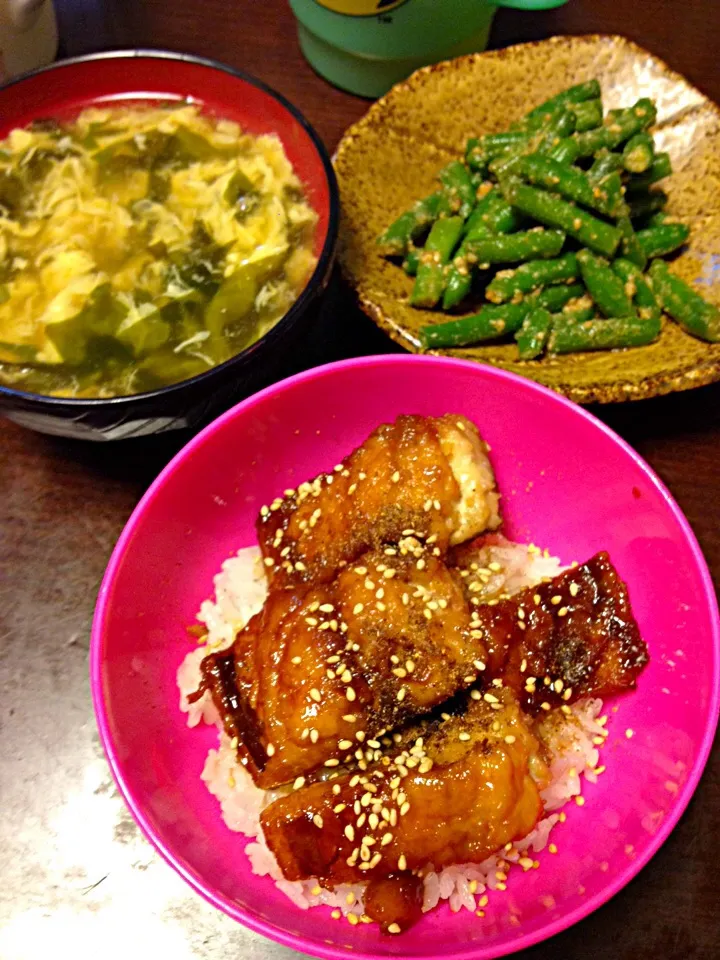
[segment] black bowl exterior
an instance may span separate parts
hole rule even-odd
[[[279,102],[307,132],[322,162],[328,184],[329,206],[327,234],[313,274],[298,298],[288,311],[262,338],[234,357],[198,376],[151,392],[105,399],[65,399],[24,392],[0,385],[0,413],[16,423],[46,434],[95,441],[121,440],[181,429],[196,429],[233,404],[287,374],[288,363],[296,365],[301,340],[318,316],[327,288],[336,254],[339,214],[338,187],[330,158],[319,136],[298,110],[282,96],[257,79],[220,63],[202,58],[163,51],[138,50],[93,54],[63,61],[11,80],[9,86],[40,73],[50,74],[71,64],[113,57],[158,57],[163,59],[188,61],[228,73],[263,90]]]

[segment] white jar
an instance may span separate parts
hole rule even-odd
[[[57,25],[52,0],[0,0],[0,83],[16,75],[50,63],[54,58],[57,51],[58,40]]]

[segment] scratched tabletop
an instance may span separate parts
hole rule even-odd
[[[113,545],[144,489],[187,438],[179,435],[120,444],[87,444],[38,435],[0,419],[0,924],[0,960],[40,960],[72,954],[75,960],[291,960],[301,955],[242,928],[197,897],[141,837],[114,786],[98,740],[87,679],[89,630],[98,586]],[[345,127],[362,115],[369,103],[330,87],[309,69],[298,51],[294,23],[285,0],[57,0],[63,54],[71,55],[112,47],[163,47],[213,57],[257,75],[295,102],[333,150]],[[627,888],[581,924],[524,954],[530,960],[718,960],[720,956],[720,906],[716,844],[720,831],[720,752],[716,747],[694,800],[662,850]],[[695,530],[717,584],[720,579],[720,385],[716,386],[655,400],[595,409],[595,413],[628,440],[665,480]],[[545,13],[498,12],[491,40],[493,47],[563,33],[623,33],[659,55],[715,99],[720,101],[720,14],[715,0],[571,0],[567,6]],[[295,363],[304,366],[348,356],[396,350],[354,307],[346,290],[336,281],[329,312],[343,323],[328,324],[328,311],[318,318],[315,335]]]

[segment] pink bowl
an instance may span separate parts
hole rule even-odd
[[[678,507],[651,469],[619,438],[587,412],[534,383],[495,369],[443,358],[390,356],[346,361],[307,372],[276,385],[239,404],[194,438],[161,473],[135,510],[114,551],[101,588],[92,632],[91,683],[100,732],[115,778],[138,824],[170,864],[208,901],[251,928],[299,950],[326,958],[445,957],[487,960],[528,946],[582,919],[625,885],[661,846],[686,806],[706,763],[718,715],[720,643],[716,599],[699,546]],[[476,422],[491,445],[509,536],[546,546],[567,563],[606,548],[629,586],[633,607],[653,657],[636,692],[608,704],[610,736],[601,757],[608,770],[585,789],[586,805],[567,807],[567,821],[554,829],[558,855],[540,854],[540,870],[510,873],[507,892],[492,894],[484,919],[440,907],[400,938],[381,937],[376,927],[331,921],[327,908],[299,911],[268,880],[253,876],[243,850],[247,840],[223,826],[217,802],[199,781],[205,755],[217,738],[210,728],[188,730],[176,704],[175,670],[190,646],[186,631],[223,560],[254,541],[254,519],[260,505],[287,487],[332,466],[378,424],[402,413],[437,414],[461,412]]]

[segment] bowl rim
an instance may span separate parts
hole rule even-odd
[[[91,629],[89,668],[92,699],[101,741],[118,789],[145,837],[194,890],[215,907],[253,930],[290,948],[307,953],[310,946],[313,955],[328,960],[378,960],[378,954],[319,943],[310,944],[303,938],[255,915],[212,889],[212,885],[193,875],[154,832],[151,822],[123,777],[122,763],[114,747],[103,691],[105,627],[109,619],[111,589],[120,566],[133,541],[136,529],[147,511],[161,494],[167,479],[205,443],[234,419],[261,406],[268,400],[313,380],[364,367],[401,367],[410,364],[423,367],[464,369],[478,376],[500,380],[509,388],[518,388],[559,407],[565,407],[616,444],[644,474],[651,486],[659,493],[687,541],[699,577],[704,604],[711,616],[711,644],[712,678],[707,721],[694,764],[671,809],[641,855],[614,874],[599,892],[559,918],[493,949],[478,943],[452,954],[453,960],[492,960],[536,945],[563,931],[590,915],[626,886],[660,849],[684,812],[702,777],[715,735],[720,709],[720,612],[710,573],[694,532],[675,499],[649,464],[617,433],[584,408],[544,386],[506,370],[468,360],[429,355],[388,354],[337,361],[305,371],[278,382],[241,401],[204,428],[173,457],[149,487],[133,511],[114,548],[101,583]],[[425,954],[403,953],[404,960],[429,960]]]
[[[23,73],[0,85],[0,93],[37,76],[84,64],[116,59],[153,59],[192,64],[228,74],[235,79],[255,87],[276,100],[307,133],[321,161],[328,186],[329,202],[327,233],[316,266],[297,299],[272,327],[256,341],[224,362],[192,377],[149,391],[105,398],[56,397],[12,388],[0,383],[0,399],[4,396],[27,404],[42,403],[54,407],[89,410],[110,406],[116,407],[168,396],[182,391],[189,386],[196,387],[235,364],[251,360],[254,353],[274,344],[304,311],[324,283],[335,256],[338,240],[340,204],[338,183],[329,153],[320,136],[304,115],[289,99],[262,80],[249,73],[213,59],[191,54],[161,49],[139,47],[97,52],[68,58]]]

